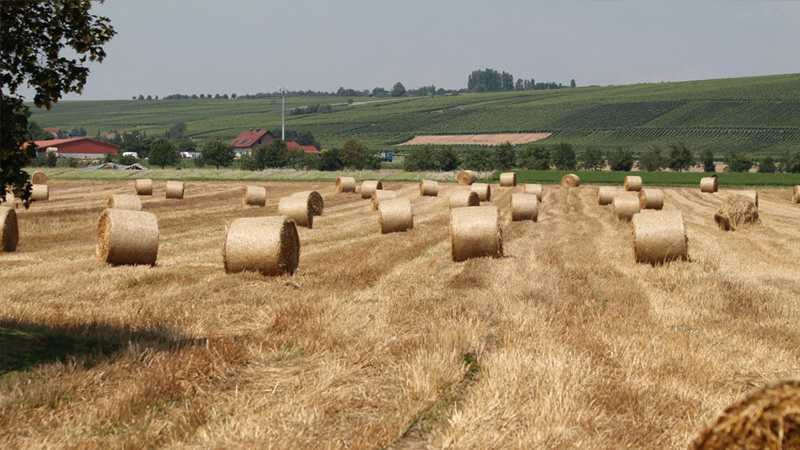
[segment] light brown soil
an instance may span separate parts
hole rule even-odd
[[[506,142],[516,145],[524,144],[544,139],[550,136],[553,133],[515,133],[513,134],[483,134],[461,135],[440,135],[416,136],[412,139],[399,145],[473,145],[498,146]]]

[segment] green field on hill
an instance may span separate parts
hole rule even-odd
[[[580,149],[591,144],[605,151],[622,146],[639,153],[654,145],[663,146],[683,140],[694,151],[710,148],[719,156],[732,149],[756,156],[800,150],[800,74],[771,76],[604,87],[589,87],[409,98],[286,97],[286,129],[299,132],[311,131],[324,147],[340,146],[347,138],[356,138],[373,148],[388,149],[417,135],[552,132],[552,136],[542,142],[548,145],[565,140]],[[201,141],[212,138],[231,140],[243,130],[257,127],[269,129],[280,136],[281,118],[281,98],[257,99],[223,99],[83,101],[61,101],[50,111],[33,109],[32,119],[43,127],[69,129],[73,126],[84,127],[90,135],[116,130],[143,131],[150,137],[161,136],[173,123],[186,122],[189,136]],[[332,112],[300,115],[291,115],[292,109],[315,104],[332,105]]]

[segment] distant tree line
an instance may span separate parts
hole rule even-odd
[[[504,71],[500,72],[490,68],[483,70],[475,70],[468,76],[467,89],[471,92],[495,92],[521,90],[532,90],[557,89],[567,87],[560,83],[550,82],[543,83],[543,82],[536,83],[534,79],[517,79],[515,83],[513,75]],[[576,81],[572,79],[569,87],[576,87]]]
[[[587,146],[580,154],[570,143],[560,142],[549,146],[535,143],[515,149],[509,142],[495,147],[469,147],[459,152],[450,148],[426,146],[410,148],[404,156],[404,171],[447,171],[459,168],[482,171],[519,169],[546,170],[553,168],[560,170],[602,170],[607,167],[614,171],[630,171],[634,169],[651,172],[667,169],[678,172],[685,171],[698,164],[702,166],[705,172],[715,172],[715,156],[711,150],[705,149],[696,154],[683,142],[670,143],[666,149],[654,146],[637,156],[628,148],[619,147],[605,153],[593,146]],[[728,165],[726,170],[730,172],[746,172],[757,165],[759,172],[773,173],[777,172],[800,173],[800,152],[786,152],[778,159],[766,155],[757,162],[740,152],[734,151],[725,155],[724,160]]]

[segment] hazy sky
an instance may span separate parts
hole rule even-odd
[[[335,91],[341,86],[357,89],[390,88],[399,80],[408,89],[432,84],[449,89],[466,88],[468,75],[474,70],[488,68],[508,72],[519,78],[567,84],[574,78],[579,86],[723,78],[800,72],[800,1],[624,1],[396,0],[300,1],[226,0],[107,0],[105,4],[93,6],[92,13],[109,17],[118,34],[106,47],[108,56],[102,64],[94,65],[82,97],[71,95],[67,99],[127,99],[137,95],[216,94],[274,92],[281,83],[293,90]]]

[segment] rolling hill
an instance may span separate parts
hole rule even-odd
[[[287,97],[286,129],[300,132],[311,131],[325,147],[338,146],[352,136],[372,147],[387,148],[424,134],[554,133],[542,143],[569,142],[578,147],[593,145],[603,150],[624,146],[638,153],[653,145],[663,145],[682,140],[693,149],[711,148],[717,155],[735,149],[752,155],[773,154],[800,149],[800,74],[603,87],[590,87],[410,98]],[[212,138],[230,140],[244,129],[258,127],[271,129],[280,134],[281,98],[229,100],[201,99],[172,100],[62,101],[48,111],[33,109],[32,119],[45,128],[82,126],[91,134],[113,130],[140,130],[151,136],[162,135],[173,123],[186,122],[190,136],[201,141]],[[292,110],[314,104],[332,105],[331,113],[291,114]]]

